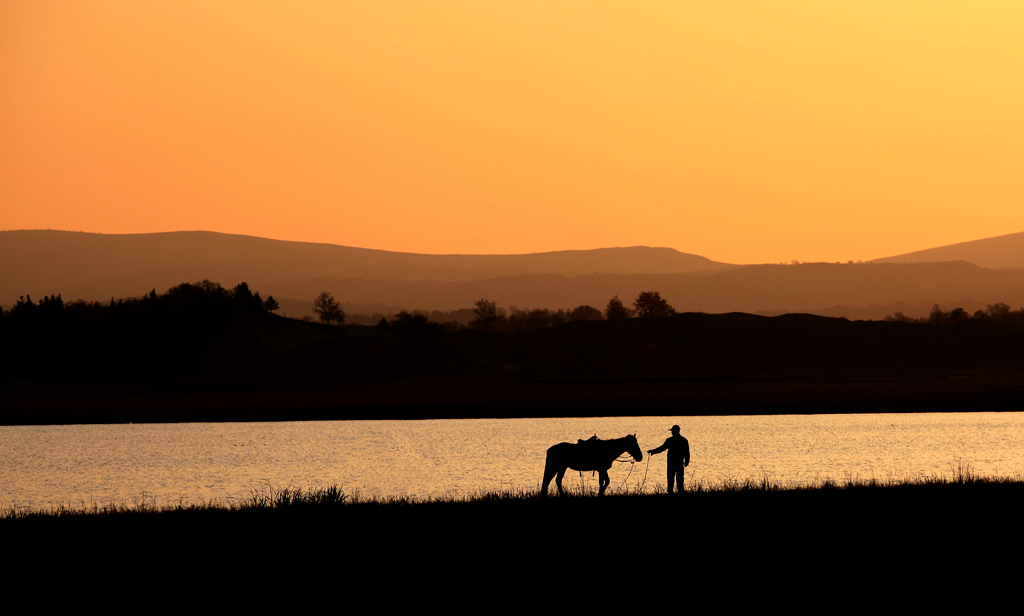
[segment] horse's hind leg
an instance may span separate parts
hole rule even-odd
[[[562,481],[564,476],[566,472],[566,468],[562,468],[557,472],[556,479],[556,484],[558,491],[559,495],[564,495],[565,492],[562,486]]]
[[[600,470],[599,473],[599,496],[603,496],[607,487],[610,483],[610,478],[606,470]]]

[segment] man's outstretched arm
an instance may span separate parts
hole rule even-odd
[[[663,445],[655,449],[648,450],[648,453],[652,455],[660,453],[664,451],[668,448],[669,442],[667,439]]]

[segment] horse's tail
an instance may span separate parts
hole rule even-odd
[[[540,492],[540,496],[547,496],[549,483],[555,475],[552,470],[551,449],[549,448],[546,453],[542,484]]]
[[[549,485],[551,481],[558,473],[560,469],[556,460],[559,445],[565,445],[563,443],[550,447],[546,453],[541,493],[542,497],[547,495]]]

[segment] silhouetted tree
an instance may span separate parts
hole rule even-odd
[[[560,309],[551,313],[551,320],[550,325],[553,326],[563,323],[568,322],[570,318],[571,311]]]
[[[258,292],[254,294],[246,282],[243,281],[234,287],[230,293],[231,296],[238,308],[245,312],[258,312],[264,310],[263,301]]]
[[[11,309],[9,315],[13,320],[20,321],[26,321],[34,317],[36,313],[36,307],[29,295],[25,296],[19,296],[19,299]]]
[[[38,308],[39,315],[44,318],[53,318],[63,312],[64,308],[64,303],[60,295],[55,295],[51,294],[49,297],[45,296],[39,301]]]
[[[274,312],[280,308],[279,304],[276,299],[273,298],[273,296],[268,296],[263,305],[264,310],[268,312]]]
[[[637,316],[641,318],[659,318],[673,315],[677,312],[666,300],[661,297],[659,292],[652,292],[648,291],[640,293],[634,303]]]
[[[521,310],[515,307],[510,307],[507,319],[510,330],[515,331],[529,330],[545,328],[553,324],[554,320],[554,315],[550,310],[542,308],[529,310]]]
[[[912,323],[916,322],[916,319],[909,317],[905,315],[901,312],[897,312],[893,315],[888,316],[883,320],[893,322]]]
[[[227,292],[221,284],[205,279],[192,285],[199,288],[206,293],[211,294],[227,294]]]
[[[604,312],[605,319],[612,320],[626,319],[633,316],[632,310],[626,307],[616,294],[609,302]]]
[[[999,303],[988,305],[985,311],[986,315],[997,320],[1006,320],[1010,314],[1011,310],[1010,305],[1000,302]]]
[[[498,306],[496,302],[487,300],[482,298],[476,302],[473,311],[475,319],[469,324],[472,327],[485,330],[495,329],[498,324],[505,319],[504,312]]]
[[[344,322],[345,314],[338,303],[329,292],[323,291],[317,297],[314,302],[314,311],[320,320],[329,325],[332,321],[336,321],[340,325]]]
[[[569,321],[586,321],[601,320],[603,317],[602,312],[596,308],[588,305],[582,305],[575,308],[569,313],[568,318]]]
[[[389,321],[382,319],[383,323],[397,333],[402,334],[424,337],[429,337],[443,334],[444,330],[440,324],[431,322],[425,314],[417,313],[410,313],[406,311],[402,311],[397,314]]]
[[[971,318],[969,313],[965,309],[961,307],[957,307],[950,312],[948,317],[950,322],[957,322],[965,320]]]
[[[231,292],[232,297],[239,303],[246,305],[250,303],[253,298],[253,294],[247,283],[243,281],[236,285]]]

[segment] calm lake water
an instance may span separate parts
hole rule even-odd
[[[676,422],[691,444],[692,461],[686,480],[716,482],[765,477],[791,485],[852,478],[885,480],[949,474],[961,459],[982,476],[1017,477],[1024,471],[1024,413],[948,413],[944,414],[897,414],[670,418],[663,417],[385,421],[350,421],[43,426],[0,427],[0,506],[42,509],[61,504],[76,506],[112,503],[172,504],[245,499],[254,489],[336,485],[364,495],[458,495],[508,488],[534,490],[539,488],[547,446],[596,434],[605,439],[635,433],[644,451],[660,445]],[[629,489],[664,490],[666,455],[657,455],[637,464],[613,464],[610,490]],[[596,489],[597,478],[569,471],[564,485]]]

